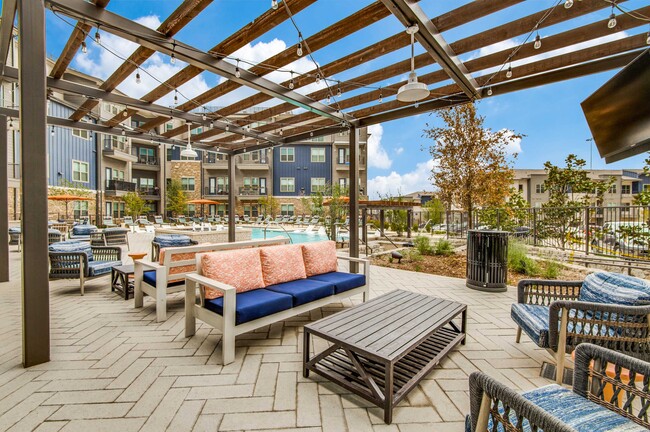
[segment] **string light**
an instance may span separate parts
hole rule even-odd
[[[99,31],[99,27],[98,25],[94,36],[95,40],[95,41],[99,46],[101,43],[101,37]]]
[[[210,128],[213,129],[214,127],[214,121],[211,120],[210,123]]]
[[[565,9],[569,9],[573,6],[574,2],[573,0],[566,0],[564,4]]]
[[[283,129],[280,129],[279,131],[279,135],[282,136],[283,134]]]
[[[173,66],[176,62],[175,53],[175,45],[176,47],[175,40],[172,44],[172,52],[170,57],[170,62]]]
[[[141,77],[139,71],[136,74],[136,84],[140,84],[141,82]]]
[[[82,41],[81,44],[81,50],[83,54],[86,54],[88,51],[87,46],[85,41]]]
[[[202,115],[202,120],[205,121],[207,120],[207,116],[204,112]]]
[[[289,89],[292,89],[293,91],[294,87],[293,72],[292,70],[291,74],[291,78],[289,84]]]
[[[54,137],[55,133],[55,130],[53,124],[51,127],[50,133],[51,137]]]
[[[239,60],[237,60],[237,64],[235,70],[235,74],[236,78],[240,78],[241,76],[241,75],[239,67]]]
[[[300,42],[299,41],[296,52],[297,56],[301,57],[303,54],[302,43]]]
[[[615,28],[617,24],[616,16],[614,12],[614,5],[612,5],[612,9],[607,26],[611,29]]]
[[[506,78],[512,78],[513,74],[511,66],[509,65],[508,69],[506,73]]]
[[[127,117],[128,114],[127,113],[128,107],[125,107],[124,111],[123,109],[122,115],[123,117]]]
[[[278,1],[276,0],[272,0],[271,5],[271,6],[273,10],[277,10],[278,8]]]
[[[316,84],[320,84],[321,78],[320,73],[317,73],[315,80]]]
[[[379,103],[383,103],[383,95],[380,87],[379,98]]]
[[[342,94],[340,86],[340,80],[339,83],[337,90],[337,96],[340,97],[341,97]]]
[[[124,129],[122,129],[121,134],[123,136],[127,135],[126,134]]]
[[[228,125],[227,123],[225,129],[226,131],[227,133],[230,129],[229,123]]]
[[[174,105],[177,105],[178,103],[178,93],[176,89],[173,91],[175,92],[174,97]]]
[[[328,105],[331,103],[331,95],[329,94],[328,93],[327,98],[326,100]]]
[[[488,86],[487,95],[489,96],[493,95],[493,91],[491,85],[489,88]]]
[[[310,131],[310,137],[313,137],[314,136],[314,132],[312,131]]]
[[[534,46],[534,50],[535,48],[537,50],[541,48],[542,44],[540,36],[538,32],[535,38]]]
[[[9,117],[9,124],[8,126],[9,130],[13,130],[13,121],[12,117]]]

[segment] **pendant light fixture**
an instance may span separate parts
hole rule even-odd
[[[418,82],[417,76],[415,72],[414,57],[414,35],[419,29],[417,25],[414,25],[407,28],[406,32],[411,35],[411,71],[408,78],[408,83],[398,89],[397,100],[404,102],[414,102],[419,101],[429,96],[430,92],[426,84]]]
[[[198,154],[195,150],[193,150],[191,143],[191,122],[187,122],[188,130],[188,140],[186,148],[181,151],[181,156],[184,157],[191,158],[195,158],[199,155]]]

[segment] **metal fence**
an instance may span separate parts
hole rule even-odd
[[[531,208],[514,211],[503,209],[480,209],[473,212],[471,226],[476,229],[497,229],[507,231],[513,236],[530,245],[614,256],[650,260],[650,206],[617,206],[615,207],[591,207]],[[459,211],[447,211],[445,217],[445,222],[432,227],[432,231],[445,232],[450,237],[466,238],[470,225],[467,213]]]

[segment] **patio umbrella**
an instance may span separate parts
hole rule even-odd
[[[342,197],[338,197],[338,202],[341,203],[349,203],[350,199],[349,197],[345,196],[340,196]],[[331,205],[333,201],[333,199],[330,199],[323,201],[323,205]]]
[[[64,201],[66,206],[66,210],[65,219],[68,219],[68,203],[71,201],[89,201],[93,199],[91,198],[82,196],[78,196],[69,194],[64,194],[60,195],[54,195],[48,196],[48,200],[59,201]]]
[[[222,203],[217,201],[206,199],[193,199],[195,200],[190,200],[186,202],[189,204],[193,204],[197,205],[197,204],[201,205],[201,213],[203,217],[204,215],[204,210],[203,206],[206,205],[215,205],[222,204]]]

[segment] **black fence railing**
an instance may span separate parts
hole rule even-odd
[[[135,192],[137,188],[136,183],[122,180],[111,180],[106,180],[106,186],[105,191],[120,191]]]
[[[227,187],[223,188],[223,187],[219,188],[213,187],[204,187],[204,195],[228,195],[228,189]]]
[[[138,190],[139,194],[147,196],[160,196],[160,189],[157,187],[139,187]]]
[[[135,155],[138,159],[136,163],[153,166],[155,166],[159,165],[159,163],[158,158],[154,156],[140,155]]]
[[[473,212],[471,226],[475,229],[497,229],[506,231],[530,245],[599,254],[639,259],[650,259],[650,206],[614,206],[594,207],[531,208],[512,211],[504,209],[480,209]],[[432,227],[433,231],[445,232],[447,236],[466,238],[470,226],[467,213],[459,211],[447,211],[445,221]]]

